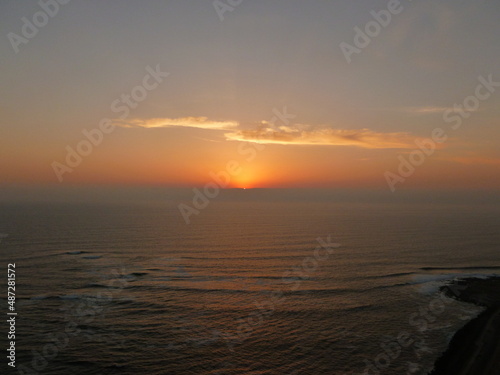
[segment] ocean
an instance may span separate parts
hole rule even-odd
[[[494,205],[477,204],[367,203],[346,202],[255,200],[214,200],[186,225],[175,202],[152,204],[3,204],[0,211],[0,258],[5,277],[2,283],[2,311],[7,312],[7,263],[15,263],[16,280],[15,370],[2,363],[1,374],[149,374],[209,375],[427,374],[437,357],[444,351],[453,334],[482,309],[444,297],[438,287],[453,279],[473,275],[485,277],[499,273],[500,209]],[[4,354],[9,347],[6,339],[8,326],[4,323],[2,335]]]

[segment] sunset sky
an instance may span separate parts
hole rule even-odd
[[[384,172],[397,173],[401,158],[407,160],[418,143],[430,138],[436,128],[442,128],[446,138],[397,188],[458,189],[500,189],[500,84],[483,85],[487,81],[500,82],[500,3],[496,1],[401,1],[398,13],[348,62],[340,46],[343,42],[355,46],[355,27],[362,29],[375,17],[369,12],[387,10],[389,1],[353,1],[245,0],[221,14],[211,0],[145,1],[73,0],[59,8],[37,34],[14,47],[12,33],[22,37],[23,17],[30,21],[41,8],[36,1],[7,0],[0,3],[1,56],[0,81],[1,128],[0,147],[0,182],[3,186],[122,185],[181,187],[203,186],[214,173],[227,170],[227,162],[236,161],[241,169],[232,176],[229,187],[354,187],[389,189]],[[53,164],[66,165],[68,146],[74,150],[86,136],[81,132],[98,128],[103,121],[114,128],[74,167],[59,179]],[[128,105],[121,96],[131,93],[142,100]],[[455,104],[470,107],[460,113]]]

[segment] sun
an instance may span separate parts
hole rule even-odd
[[[250,189],[256,187],[257,183],[257,180],[254,175],[249,173],[245,173],[240,175],[234,176],[230,184],[231,188],[237,188],[245,190]]]
[[[252,165],[242,165],[238,172],[231,175],[231,179],[228,185],[228,188],[239,189],[246,190],[259,188],[263,188],[267,187],[272,180],[274,176],[264,167],[259,165],[254,164]]]

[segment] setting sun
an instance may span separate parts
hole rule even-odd
[[[231,180],[229,184],[229,188],[234,188],[247,189],[259,187],[262,187],[264,178],[262,172],[258,172],[254,170],[247,166],[242,166],[241,173],[232,176]]]

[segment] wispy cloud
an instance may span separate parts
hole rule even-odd
[[[225,134],[227,140],[231,140],[270,144],[299,145],[319,145],[342,146],[353,146],[374,149],[387,149],[392,148],[396,149],[415,148],[415,138],[407,133],[383,133],[377,132],[367,129],[346,130],[342,129],[320,128],[312,129],[307,125],[302,125],[284,126],[277,128],[273,128],[264,122],[259,128],[250,130],[239,130]]]
[[[360,129],[335,129],[325,126],[319,127],[303,124],[292,124],[280,127],[263,120],[258,126],[252,129],[242,129],[239,123],[234,121],[216,121],[210,120],[206,117],[186,117],[182,118],[161,118],[143,119],[113,120],[116,126],[128,128],[154,128],[185,127],[214,130],[226,130],[225,139],[232,141],[240,141],[267,144],[349,146],[373,149],[414,149],[416,137],[408,133],[400,132],[385,133],[381,132],[376,132],[366,128]]]
[[[423,115],[442,114],[448,110],[453,111],[457,111],[456,107],[434,106],[417,106],[413,107],[372,107],[356,108],[360,110],[390,112],[396,112],[417,115]],[[482,109],[477,109],[473,110],[464,108],[462,108],[463,111],[468,112],[476,112]]]
[[[455,109],[454,107],[450,107],[430,106],[423,106],[421,107],[407,107],[400,109],[404,112],[421,115],[432,114],[441,114],[448,110],[454,111]],[[478,110],[471,110],[463,109],[467,112],[474,112]]]
[[[132,119],[121,120],[117,119],[113,120],[113,124],[117,126],[129,128],[151,128],[174,127],[186,127],[216,130],[227,130],[237,128],[240,123],[233,121],[216,121],[210,120],[206,117],[185,117],[181,118],[162,118],[140,119],[136,118]]]
[[[403,109],[403,111],[416,114],[428,114],[443,113],[447,110],[450,109],[454,109],[449,107],[428,106],[423,106],[425,107],[408,107]]]

